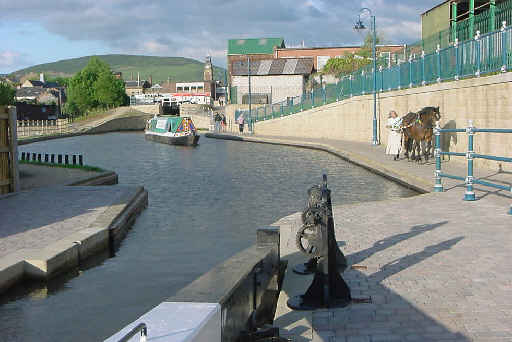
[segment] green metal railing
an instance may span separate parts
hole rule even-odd
[[[388,68],[378,67],[377,74],[377,92],[381,92],[421,86],[439,82],[471,77],[498,72],[505,72],[512,68],[512,27],[503,26],[500,30],[482,35],[478,33],[473,39],[461,42],[457,42],[452,46],[444,48],[438,48],[435,52],[427,54],[423,53],[414,58],[410,56],[408,61]],[[305,92],[302,96],[290,97],[284,101],[253,109],[251,113],[247,111],[241,112],[248,121],[255,122],[283,117],[326,104],[349,98],[353,96],[373,94],[373,66],[366,66],[361,69],[349,75],[343,77],[335,84],[330,84],[316,87],[310,91]]]

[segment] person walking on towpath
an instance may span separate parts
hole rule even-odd
[[[239,125],[239,130],[241,134],[243,134],[244,126],[245,121],[244,118],[243,114],[242,114],[238,117],[237,122]]]
[[[387,123],[386,127],[389,131],[388,137],[388,141],[386,149],[386,154],[394,155],[394,159],[395,161],[399,159],[399,155],[401,147],[401,127],[400,129],[401,122],[401,118],[399,118],[396,112],[392,110],[389,114]]]
[[[221,123],[222,131],[225,132],[226,130],[226,117],[224,113],[222,113],[221,116]]]
[[[217,113],[219,112],[215,113],[214,117],[215,125],[215,130],[216,132],[220,132],[220,127],[222,118],[221,117],[219,113]]]

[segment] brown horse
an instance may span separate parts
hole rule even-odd
[[[439,107],[425,107],[417,113],[409,113],[402,118],[402,128],[404,136],[405,155],[409,160],[409,151],[412,151],[411,160],[421,161],[421,152],[422,150],[426,161],[433,152],[432,146],[434,122],[440,119]],[[418,155],[416,158],[416,152]]]

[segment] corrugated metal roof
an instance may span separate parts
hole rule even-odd
[[[297,75],[299,74],[306,75],[311,73],[313,69],[313,58],[287,58],[285,59],[272,59],[256,61],[251,62],[250,69],[251,75],[257,76],[276,75]],[[237,76],[248,76],[248,65],[247,61],[237,61],[232,64],[232,75]]]
[[[272,62],[272,60],[264,60],[260,63],[257,74],[260,75],[267,75],[269,72]]]
[[[298,60],[296,59],[287,59],[282,72],[284,74],[294,74],[295,72],[296,67],[298,63]]]
[[[251,39],[234,39],[228,40],[228,55],[235,55],[258,54],[273,54],[274,47],[281,48],[285,47],[283,38],[253,38]]]

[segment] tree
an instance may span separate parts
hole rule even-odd
[[[126,103],[126,97],[124,84],[121,80],[117,80],[112,74],[109,65],[105,63],[96,57],[92,57],[89,61],[86,67],[72,77],[68,84],[68,103],[66,106],[66,111],[79,114],[82,114],[92,109],[109,107],[122,105]]]
[[[15,100],[15,98],[16,90],[13,88],[8,84],[0,81],[0,105],[10,105],[14,104]]]
[[[322,71],[322,73],[335,75],[337,76],[349,74],[371,63],[372,63],[373,53],[372,47],[373,43],[373,38],[371,33],[368,33],[365,37],[363,46],[361,48],[357,53],[348,53],[341,57],[337,58],[330,58],[327,62]],[[382,38],[377,35],[376,44],[379,44]]]

